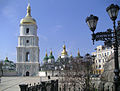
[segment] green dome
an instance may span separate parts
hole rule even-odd
[[[47,55],[46,57],[45,55],[44,60],[48,60],[49,59]]]
[[[6,57],[5,62],[9,62],[8,57]]]
[[[45,61],[49,59],[47,55],[47,51],[44,58],[44,62]]]
[[[54,59],[54,56],[52,54],[52,50],[50,53],[49,59]]]
[[[54,59],[54,57],[55,56],[51,55],[50,54],[49,59]]]

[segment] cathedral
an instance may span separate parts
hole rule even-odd
[[[43,73],[43,70],[46,74],[44,75],[49,76],[47,75],[52,76],[60,76],[60,74],[63,74],[61,73],[60,72],[66,69],[67,68],[73,67],[72,66],[73,59],[75,62],[75,60],[79,62],[83,60],[83,58],[84,57],[80,56],[80,53],[78,49],[78,53],[76,57],[73,57],[71,54],[69,57],[66,49],[66,47],[67,46],[63,45],[63,49],[60,56],[58,57],[56,61],[55,60],[55,59],[53,55],[51,50],[50,53],[49,57],[46,51],[45,57],[44,57],[42,66],[40,68]]]
[[[74,60],[72,59],[77,60],[82,60],[83,57],[81,56],[80,55],[79,49],[78,51],[78,55],[76,57],[70,56],[69,57],[66,49],[66,47],[67,46],[63,45],[63,49],[60,56],[59,56],[56,61],[55,58],[53,55],[53,53],[51,49],[49,57],[47,53],[47,51],[43,60],[43,63],[40,67],[39,60],[39,39],[37,35],[37,26],[36,22],[34,18],[32,18],[31,13],[31,8],[29,3],[27,7],[27,12],[26,16],[22,19],[21,18],[20,25],[20,35],[18,37],[17,55],[16,69],[18,77],[19,76],[38,76],[40,72],[41,71],[42,71],[46,72],[46,76],[49,75],[54,76],[56,75],[52,72],[55,71],[56,71],[57,75],[58,75],[59,70],[63,70],[67,67],[69,67],[71,66],[71,62]],[[47,74],[48,71],[51,74]]]
[[[17,54],[16,70],[19,77],[20,76],[34,76],[38,75],[39,69],[39,42],[38,44],[39,40],[39,39],[37,35],[37,26],[36,22],[34,18],[32,18],[31,13],[31,8],[29,3],[27,7],[27,12],[26,16],[22,19],[21,18],[20,25],[20,34],[18,38]]]

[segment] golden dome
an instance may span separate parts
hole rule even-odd
[[[50,52],[50,55],[52,55],[52,49]]]
[[[73,57],[71,53],[70,58],[72,58]]]
[[[28,4],[27,9],[27,13],[26,17],[21,20],[20,23],[21,24],[36,24],[36,22],[34,18],[32,18],[31,13],[31,9],[30,4]]]
[[[80,57],[80,53],[78,48],[78,57]]]
[[[63,51],[60,53],[63,55],[67,55],[66,47],[67,46],[63,45]]]
[[[47,50],[45,56],[49,56],[47,54]]]

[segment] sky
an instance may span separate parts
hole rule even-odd
[[[30,0],[31,9],[31,13],[32,17],[36,20],[38,28],[37,32],[38,34],[39,39],[40,57],[40,61],[42,61],[45,55],[46,49],[48,53],[49,56],[51,48],[56,59],[61,53],[63,44],[65,43],[68,54],[69,55],[77,56],[77,52],[79,47],[80,54],[83,56],[87,53],[91,53],[95,51],[96,46],[101,45],[104,43],[102,42],[95,42],[94,46],[91,39],[91,32],[88,27],[85,21],[86,17],[90,15],[91,14],[98,16],[99,18],[96,30],[95,32],[105,31],[109,28],[113,28],[112,22],[109,17],[106,11],[106,7],[108,7],[111,3],[118,4],[120,7],[120,1],[118,0]],[[19,31],[20,20],[25,17],[26,13],[26,9],[28,4],[28,0],[0,0],[0,59],[5,59],[5,57],[8,57],[10,61],[11,60],[15,62],[16,62],[16,48],[18,44],[18,38],[20,30]],[[119,11],[118,17],[116,21],[120,20],[120,13]]]

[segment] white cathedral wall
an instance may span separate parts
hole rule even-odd
[[[29,25],[31,24],[27,25],[29,24],[23,24],[25,25],[20,25],[20,36],[29,35],[33,35],[37,36],[37,26],[35,25]],[[26,29],[29,28],[29,33],[26,33]]]
[[[61,55],[61,58],[67,58],[69,56],[65,55]]]
[[[30,76],[34,76],[38,75],[39,69],[39,47],[38,43],[39,39],[37,35],[37,26],[35,25],[20,25],[20,36],[18,38],[18,43],[17,52],[17,56],[16,69],[19,76],[25,76],[27,71],[28,71]],[[29,61],[26,61],[26,53],[29,52]],[[26,29],[29,28],[29,33],[26,33]],[[29,43],[27,43],[27,40],[29,40]]]
[[[30,54],[30,61],[28,62],[39,62],[39,47],[17,47],[17,62],[26,62],[26,53],[29,52]]]
[[[25,76],[27,71],[28,71],[30,76],[34,76],[38,75],[39,69],[39,63],[17,63],[16,65],[16,69],[19,77],[20,76]]]
[[[55,61],[55,59],[48,59],[48,63],[54,63]]]
[[[23,46],[38,46],[38,37],[36,36],[19,36],[18,39],[18,47]],[[28,40],[29,40],[29,43],[25,42]]]

